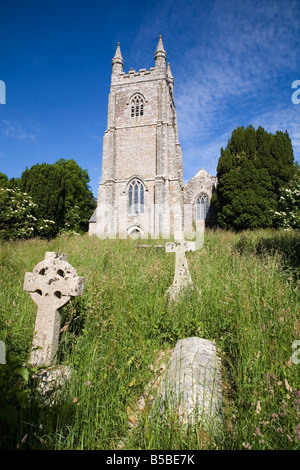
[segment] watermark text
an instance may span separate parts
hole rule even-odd
[[[5,343],[2,341],[0,341],[0,365],[2,364],[6,364],[6,352]]]
[[[294,80],[291,87],[294,89],[296,89],[297,90],[293,92],[291,99],[293,104],[299,104],[300,102],[300,80]]]
[[[6,104],[6,86],[4,81],[0,80],[0,104]]]
[[[300,340],[297,340],[292,343],[292,349],[295,350],[292,355],[291,357],[292,363],[296,365],[300,364]]]

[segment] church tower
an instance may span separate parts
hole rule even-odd
[[[141,69],[137,72],[131,68],[127,74],[122,70],[124,65],[119,42],[112,63],[112,72],[108,104],[107,127],[103,138],[102,173],[95,216],[90,220],[90,235],[95,234],[101,238],[118,236],[122,238],[138,233],[143,237],[168,237],[176,231],[182,230],[183,218],[183,185],[182,152],[178,139],[177,120],[173,94],[174,81],[171,71],[170,64],[166,65],[166,52],[160,35],[154,58],[156,65],[149,70]]]

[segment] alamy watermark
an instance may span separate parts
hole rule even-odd
[[[119,196],[119,203],[117,207],[112,204],[104,202],[100,204],[97,209],[97,221],[93,233],[102,239],[108,238],[113,239],[125,239],[129,236],[130,238],[153,239],[164,239],[168,240],[172,237],[171,230],[171,219],[173,222],[175,238],[184,239],[196,242],[196,249],[202,249],[204,242],[204,237],[205,225],[204,214],[201,214],[201,220],[196,220],[193,216],[194,208],[192,204],[184,204],[184,211],[180,203],[175,203],[169,208],[165,217],[165,206],[161,204],[146,203],[139,206],[139,210],[134,214],[128,214],[128,207],[127,196],[125,193]]]
[[[6,86],[4,81],[0,80],[0,104],[6,104]]]
[[[293,92],[291,99],[293,104],[299,104],[300,102],[300,80],[294,80],[291,87],[294,89],[296,89],[297,90]]]
[[[2,364],[6,364],[6,349],[4,341],[0,341],[0,365]]]
[[[295,350],[292,355],[291,357],[292,363],[296,365],[300,364],[300,340],[295,340],[292,344],[292,349]]]

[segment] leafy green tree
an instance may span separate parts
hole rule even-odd
[[[0,172],[0,188],[4,188],[8,187],[8,183],[9,181],[7,175],[4,175],[6,174]]]
[[[279,200],[279,188],[288,182],[293,172],[294,160],[291,142],[287,132],[283,133],[278,130],[274,136],[260,127],[256,131],[251,125],[246,128],[240,127],[234,130],[226,148],[222,147],[217,169],[218,185],[217,191],[213,197],[213,201],[218,213],[217,220],[219,225],[225,228],[232,228],[236,230],[259,228],[272,227],[274,223],[274,213],[277,208]]]

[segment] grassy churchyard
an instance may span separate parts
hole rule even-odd
[[[0,449],[147,449],[151,450],[226,449],[300,449],[300,354],[299,277],[300,243],[299,232],[258,230],[238,233],[206,230],[204,248],[187,254],[190,273],[196,288],[173,308],[167,306],[164,295],[173,280],[175,255],[160,249],[137,249],[135,240],[101,240],[84,236],[61,236],[49,241],[35,239],[27,241],[2,242],[0,253],[0,339],[5,344],[6,364],[0,364]],[[222,364],[222,402],[223,424],[222,432],[216,439],[200,425],[180,427],[175,413],[148,413],[156,389],[148,390],[165,367],[169,353],[179,339],[193,336],[215,341]],[[23,291],[24,275],[43,259],[46,251],[67,253],[69,262],[84,279],[84,292],[62,309],[61,331],[57,363],[71,367],[73,374],[58,401],[51,405],[33,386],[31,378],[34,368],[28,364],[37,309],[27,292]],[[145,243],[157,244],[157,239]]]

